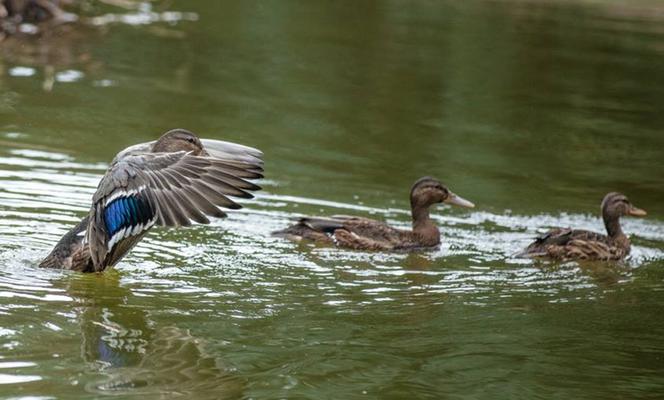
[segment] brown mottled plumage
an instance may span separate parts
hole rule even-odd
[[[84,241],[83,236],[88,226],[89,220],[89,215],[82,219],[82,221],[64,235],[56,245],[50,254],[41,262],[39,266],[45,268],[67,269],[82,272],[90,272],[94,270],[91,260],[88,244]]]
[[[621,216],[629,215],[634,216],[645,216],[646,212],[633,206],[624,194],[614,192],[606,194],[601,205],[602,215],[608,236],[590,231],[567,228],[559,228],[553,229],[540,236],[518,256],[533,257],[546,257],[559,260],[622,260],[629,254],[631,245],[628,237],[623,233],[619,220]]]
[[[142,238],[153,225],[172,227],[191,225],[192,221],[205,224],[210,222],[207,216],[222,217],[226,215],[219,207],[237,209],[242,207],[227,197],[253,198],[250,192],[261,188],[246,180],[262,178],[262,153],[256,149],[232,143],[213,140],[200,139],[192,133],[182,129],[176,129],[165,133],[159,140],[129,147],[117,155],[101,180],[93,197],[90,213],[58,242],[52,252],[40,263],[41,267],[70,269],[85,272],[101,271],[119,262]]]
[[[403,230],[394,228],[380,221],[362,217],[340,215],[329,218],[323,217],[303,217],[294,225],[280,231],[273,232],[274,235],[285,237],[297,241],[304,239],[326,244],[331,244],[341,247],[362,250],[385,251],[409,250],[437,246],[440,242],[440,233],[434,222],[429,217],[429,207],[434,204],[443,202],[466,207],[475,207],[472,203],[454,194],[438,180],[430,177],[424,177],[415,182],[410,192],[411,209],[413,221],[411,230]]]

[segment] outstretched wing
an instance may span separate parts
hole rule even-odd
[[[205,150],[211,157],[221,159],[239,161],[248,164],[252,164],[258,167],[262,167],[263,163],[263,154],[260,150],[247,146],[231,142],[211,139],[200,139]]]
[[[206,216],[222,217],[226,215],[219,207],[237,209],[242,207],[227,196],[251,198],[249,191],[260,190],[258,186],[246,180],[262,178],[262,163],[260,159],[239,159],[230,155],[226,159],[204,156],[197,156],[184,152],[171,153],[155,153],[125,156],[114,163],[103,177],[93,198],[90,223],[87,233],[92,259],[96,270],[101,270],[118,262],[140,239],[153,225],[172,226],[188,226],[193,221],[204,224],[210,223]]]
[[[252,147],[230,142],[212,139],[200,139],[204,149],[208,156],[215,158],[244,163],[248,166],[250,164],[257,168],[257,172],[262,172],[263,160],[263,153],[259,150]],[[133,145],[118,153],[112,162],[113,165],[120,160],[132,155],[141,155],[151,153],[156,141],[142,143]]]

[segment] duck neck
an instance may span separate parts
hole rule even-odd
[[[440,233],[437,227],[430,217],[429,212],[429,206],[413,205],[411,210],[412,216],[412,220],[413,232],[420,237],[423,242],[423,244],[432,246],[440,243]]]
[[[614,239],[620,237],[625,236],[622,230],[618,216],[612,216],[604,214],[603,218],[606,229],[609,236]]]

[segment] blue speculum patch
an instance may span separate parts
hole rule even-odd
[[[135,196],[121,197],[114,200],[104,209],[104,216],[106,227],[109,237],[113,236],[117,232],[124,228],[131,227],[146,223],[152,219],[153,213],[148,203],[140,198]]]

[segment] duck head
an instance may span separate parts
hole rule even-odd
[[[619,218],[622,216],[634,216],[641,217],[647,215],[646,211],[638,208],[631,204],[628,198],[623,194],[615,192],[611,192],[605,196],[601,204],[602,216],[609,236],[616,236],[622,233],[619,223]]]
[[[410,195],[411,206],[413,209],[420,208],[427,208],[432,205],[438,203],[445,203],[470,208],[474,207],[473,203],[457,195],[451,191],[437,179],[430,177],[424,177],[417,180],[412,187]]]
[[[606,195],[602,201],[601,208],[603,216],[618,218],[622,216],[638,216],[638,217],[647,215],[646,211],[638,208],[631,204],[628,198],[623,194],[615,192],[611,192]]]
[[[171,152],[186,151],[198,156],[199,155],[203,156],[207,155],[199,138],[193,133],[184,129],[173,129],[163,134],[154,144],[152,150],[154,152]]]

